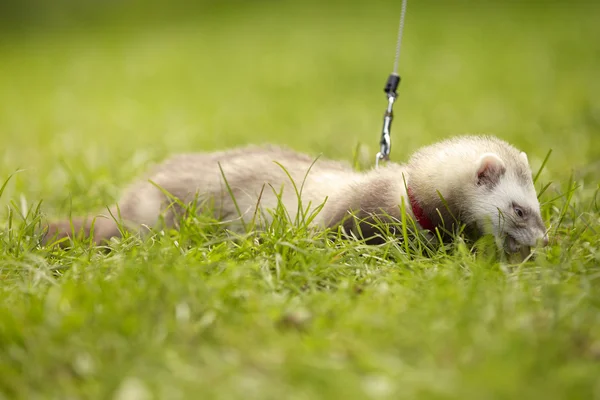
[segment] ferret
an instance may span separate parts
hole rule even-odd
[[[181,205],[195,201],[210,208],[215,218],[228,222],[233,230],[252,222],[258,213],[268,222],[272,217],[268,210],[274,210],[281,201],[292,220],[297,216],[300,197],[302,210],[308,205],[322,208],[310,224],[323,228],[341,226],[346,233],[368,237],[376,233],[377,224],[392,224],[402,220],[402,208],[417,229],[439,234],[450,226],[463,225],[474,239],[491,233],[499,248],[507,253],[529,254],[531,247],[548,244],[546,227],[542,219],[527,155],[506,142],[492,136],[458,136],[424,147],[412,155],[406,165],[389,162],[378,168],[359,173],[346,163],[313,157],[277,146],[253,146],[218,152],[176,155],[156,167],[143,179],[132,184],[115,206],[96,218],[81,218],[49,223],[45,240],[69,237],[78,232],[88,236],[97,244],[120,235],[119,222],[129,227],[157,227],[159,223],[176,228]]]

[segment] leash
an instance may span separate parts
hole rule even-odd
[[[405,16],[407,4],[407,0],[403,0],[402,4],[398,34],[394,64],[392,73],[389,76],[383,92],[387,93],[388,104],[384,116],[384,121],[381,135],[380,146],[380,150],[376,156],[376,168],[378,167],[380,161],[388,161],[391,148],[391,128],[393,117],[393,105],[396,99],[397,95],[396,91],[400,82],[401,78],[398,74],[398,69],[404,25]]]

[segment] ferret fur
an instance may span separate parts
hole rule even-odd
[[[94,220],[93,239],[98,244],[120,234],[116,219],[130,227],[157,227],[161,220],[169,227],[176,226],[179,207],[173,207],[173,197],[185,204],[197,199],[200,204],[210,204],[216,218],[231,222],[232,228],[241,227],[240,215],[247,224],[255,217],[257,210],[267,219],[270,215],[267,210],[276,208],[278,203],[277,192],[291,219],[295,218],[298,207],[298,198],[291,181],[302,188],[301,200],[304,207],[325,205],[312,223],[322,227],[330,227],[342,224],[347,232],[360,233],[366,237],[375,232],[368,220],[401,221],[401,204],[403,200],[407,215],[414,218],[407,192],[407,186],[425,214],[435,226],[447,227],[453,223],[465,224],[475,238],[485,234],[493,234],[499,246],[512,254],[547,241],[546,228],[540,216],[540,209],[526,155],[502,140],[487,136],[463,136],[446,140],[423,148],[415,153],[406,164],[387,163],[382,167],[358,173],[349,164],[313,157],[276,146],[253,146],[218,152],[176,155],[157,166],[143,179],[131,185],[110,212],[93,218],[83,218],[49,223],[46,239],[59,239],[80,231],[90,236]],[[230,195],[229,189],[234,196],[237,207]]]

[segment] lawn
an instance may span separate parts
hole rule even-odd
[[[213,227],[201,218],[184,221],[181,232],[158,232],[145,240],[134,236],[111,242],[109,253],[77,241],[69,251],[41,246],[35,229],[39,220],[96,211],[116,200],[122,187],[153,163],[177,152],[215,150],[251,143],[276,143],[330,158],[359,161],[364,168],[373,164],[386,100],[382,88],[392,67],[400,2],[378,0],[370,2],[226,2],[216,5],[175,1],[168,9],[155,0],[139,12],[141,2],[103,3],[101,12],[49,5],[17,10],[13,22],[0,28],[0,184],[7,182],[0,194],[0,398],[230,399],[407,398],[442,399],[600,399],[600,79],[600,2],[409,1],[400,71],[402,77],[394,122],[392,159],[401,162],[419,147],[459,133],[494,133],[527,152],[535,173],[551,150],[551,155],[538,180],[543,215],[550,229],[550,245],[522,264],[504,264],[460,240],[427,256],[392,240],[380,246],[344,241],[280,219],[266,232],[239,237]]]

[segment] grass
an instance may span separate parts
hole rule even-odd
[[[151,163],[175,152],[219,149],[247,143],[275,142],[325,157],[352,160],[355,148],[363,165],[373,163],[385,101],[382,88],[391,67],[399,5],[378,1],[366,4],[264,3],[211,8],[211,12],[149,19],[125,13],[114,20],[89,24],[59,24],[6,32],[0,44],[0,131],[2,135],[0,182],[8,182],[0,192],[0,398],[114,398],[118,399],[181,398],[504,398],[591,399],[600,396],[600,216],[598,205],[600,170],[600,98],[597,5],[590,3],[410,2],[401,63],[402,82],[394,120],[392,159],[404,161],[415,148],[454,134],[472,132],[494,133],[526,151],[536,173],[553,150],[535,185],[541,193],[543,216],[551,228],[551,245],[521,265],[506,265],[460,241],[425,258],[416,248],[392,241],[378,247],[336,239],[279,216],[266,232],[234,238],[201,215],[184,221],[181,232],[160,232],[144,241],[132,236],[111,243],[109,253],[80,242],[66,252],[39,246],[35,230],[38,219],[91,212],[116,200],[120,189]]]

